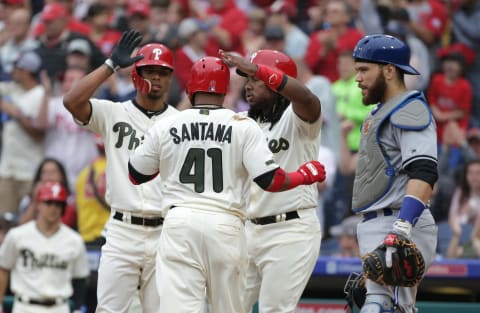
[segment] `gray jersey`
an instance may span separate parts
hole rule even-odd
[[[430,112],[423,101],[416,97],[420,96],[418,92],[412,92],[398,95],[385,104],[379,106],[368,115],[362,126],[362,136],[361,140],[354,187],[353,210],[365,212],[386,208],[400,208],[405,194],[405,187],[409,178],[403,170],[410,163],[417,160],[426,159],[437,162],[436,126]],[[387,171],[385,157],[391,165],[393,177],[389,178],[385,175]],[[412,100],[404,103],[405,98]],[[412,120],[412,115],[417,117]]]

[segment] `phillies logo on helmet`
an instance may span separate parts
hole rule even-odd
[[[211,80],[209,84],[208,90],[210,91],[208,92],[215,92],[216,88],[216,81],[212,80]]]
[[[160,60],[160,56],[162,55],[163,51],[161,49],[157,48],[156,48],[152,50],[152,52],[154,55],[154,60]]]

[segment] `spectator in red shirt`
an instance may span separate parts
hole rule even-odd
[[[196,18],[185,18],[180,24],[178,30],[178,35],[182,43],[180,48],[175,51],[175,68],[174,75],[176,76],[180,89],[184,91],[191,74],[191,69],[194,63],[199,59],[206,56],[207,34],[207,25]]]
[[[443,134],[445,126],[451,122],[457,123],[461,130],[466,132],[469,125],[472,102],[472,89],[470,83],[464,76],[465,66],[465,57],[459,53],[455,51],[445,53],[441,58],[441,72],[433,75],[432,80],[427,92],[428,96],[428,100],[434,117],[437,123],[438,143],[443,144]],[[439,50],[440,54],[443,54],[443,50]]]
[[[343,0],[331,0],[326,4],[325,18],[328,28],[315,32],[311,34],[305,57],[305,61],[315,74],[322,75],[328,78],[332,82],[336,81],[339,77],[337,66],[337,60],[339,55],[342,51],[349,50],[353,51],[356,44],[363,36],[362,32],[355,28],[349,26],[351,19],[350,9],[348,3]]]
[[[44,34],[46,30],[45,19],[52,19],[56,17],[62,17],[68,20],[66,27],[69,30],[73,32],[79,33],[83,35],[88,35],[90,32],[90,27],[85,23],[80,21],[73,17],[66,7],[61,2],[53,1],[47,4],[46,4],[42,11],[42,19],[34,26],[33,31],[33,36],[38,37]]]
[[[207,45],[207,55],[218,56],[218,50],[221,49],[228,51],[234,51],[244,55],[244,49],[242,43],[242,39],[243,33],[248,29],[248,19],[246,13],[237,7],[234,0],[209,0],[209,5],[205,12],[201,12],[197,9],[196,11],[199,17],[211,26],[209,41]]]

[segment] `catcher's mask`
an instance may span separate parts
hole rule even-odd
[[[173,71],[173,53],[169,48],[162,44],[148,44],[139,49],[136,55],[142,55],[145,57],[135,63],[131,73],[133,83],[137,91],[148,94],[151,89],[151,82],[145,79],[139,74],[138,69],[144,66],[161,66],[169,69]]]
[[[345,298],[347,302],[347,304],[345,308],[350,307],[350,312],[354,312],[354,308],[361,309],[365,302],[366,296],[365,277],[360,273],[352,272],[348,277],[344,287]]]
[[[204,57],[197,61],[192,66],[190,78],[187,84],[186,89],[187,94],[193,106],[193,99],[196,92],[214,93],[224,95],[227,93],[230,81],[230,71],[228,67],[221,59],[214,57]]]
[[[279,51],[275,50],[270,50],[266,49],[264,50],[259,50],[251,55],[250,61],[254,64],[259,64],[268,66],[279,70],[291,77],[296,78],[297,76],[297,68],[295,62],[287,55]],[[247,75],[237,69],[237,73],[238,75],[246,77]]]

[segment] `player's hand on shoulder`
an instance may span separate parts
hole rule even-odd
[[[303,175],[304,179],[304,184],[308,185],[312,184],[316,182],[321,182],[325,180],[326,176],[324,165],[317,161],[310,161],[301,165],[297,171]]]
[[[123,33],[122,36],[117,44],[114,48],[111,55],[110,59],[113,63],[114,67],[124,68],[129,66],[143,58],[143,56],[138,56],[132,57],[132,53],[142,40],[142,36],[138,31],[134,30],[128,30]]]
[[[255,75],[257,71],[257,65],[252,63],[236,52],[228,52],[221,49],[219,49],[219,55],[222,59],[228,66],[237,67],[237,71],[238,70],[248,76],[255,76]]]

